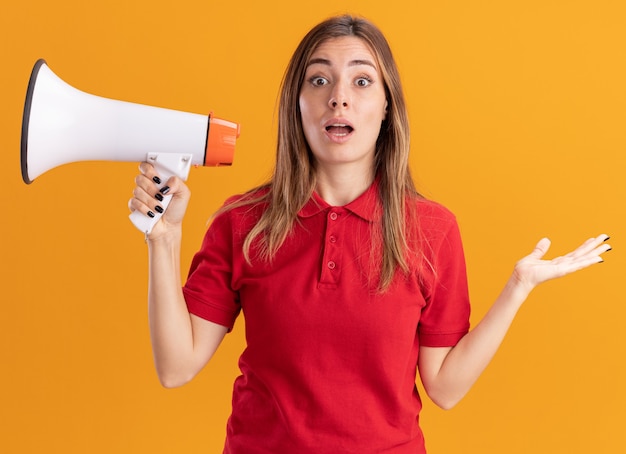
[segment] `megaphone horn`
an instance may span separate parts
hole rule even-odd
[[[164,183],[172,174],[186,180],[191,166],[223,166],[232,164],[236,139],[239,135],[240,128],[238,124],[209,115],[203,115],[138,104],[91,95],[76,89],[63,81],[50,70],[45,60],[41,59],[35,63],[29,81],[23,115],[21,143],[21,167],[23,181],[28,184],[44,172],[60,165],[78,161],[114,161],[133,162],[148,161],[153,163]],[[149,233],[161,214],[151,218],[136,212],[131,215],[131,220],[141,231]],[[166,195],[163,205],[164,210],[170,200]]]

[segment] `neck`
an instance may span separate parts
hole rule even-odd
[[[317,171],[316,191],[320,197],[332,206],[343,206],[351,202],[357,198],[367,190],[375,179],[372,171],[364,173],[362,172],[339,172]]]

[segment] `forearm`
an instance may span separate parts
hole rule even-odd
[[[607,243],[608,235],[603,234],[589,239],[572,252],[550,260],[542,260],[550,245],[550,241],[546,238],[539,241],[532,253],[517,262],[512,275],[504,289],[480,323],[457,343],[454,348],[432,348],[424,347],[420,348],[419,366],[420,374],[428,395],[439,405],[445,408],[453,407],[468,391],[489,363],[503,340],[517,312],[532,290],[543,282],[575,272],[603,261],[600,255],[612,249]]]
[[[429,380],[428,393],[439,405],[445,408],[450,408],[463,398],[490,362],[501,344],[520,307],[529,294],[529,290],[522,286],[513,275],[507,283],[505,287],[483,319],[450,350],[441,364],[439,371]]]
[[[167,386],[170,381],[188,381],[194,372],[188,371],[193,352],[193,332],[189,314],[183,297],[180,273],[180,259],[181,237],[180,230],[173,233],[148,242],[149,252],[149,277],[148,300],[149,322],[152,346],[157,373],[163,384]],[[184,377],[171,377],[175,375]]]

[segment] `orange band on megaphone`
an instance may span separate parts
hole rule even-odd
[[[214,117],[209,113],[209,121],[204,166],[228,166],[232,165],[235,148],[235,143],[240,133],[240,125],[232,122]]]

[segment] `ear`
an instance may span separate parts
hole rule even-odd
[[[384,109],[384,113],[383,120],[385,120],[387,115],[388,109],[388,100],[385,101]]]

